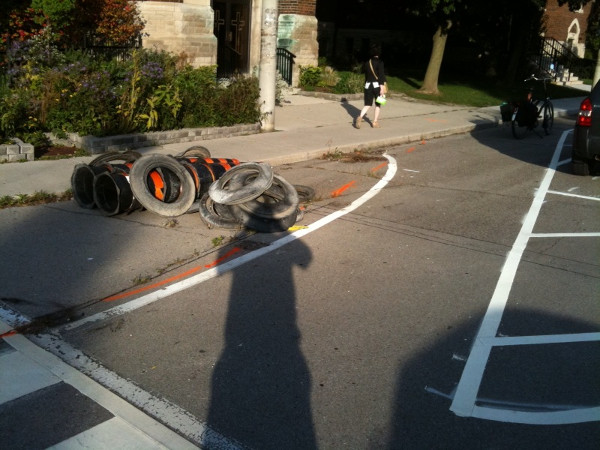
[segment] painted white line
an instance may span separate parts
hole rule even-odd
[[[73,330],[86,324],[103,320],[130,312],[169,296],[192,287],[230,271],[244,264],[278,249],[304,236],[325,226],[360,207],[376,195],[392,180],[396,173],[397,167],[395,159],[389,155],[384,154],[388,161],[388,168],[384,177],[380,180],[367,192],[347,206],[330,214],[307,226],[283,237],[265,247],[260,248],[194,276],[164,287],[124,304],[68,324],[62,327],[61,331]]]
[[[586,196],[568,193],[561,192],[559,191],[550,190],[549,189],[548,194],[559,195],[570,197],[578,198],[588,200],[596,201],[600,201],[600,198],[596,197]]]
[[[593,333],[582,333],[570,334],[548,335],[516,336],[497,337],[481,339],[486,344],[492,346],[506,346],[529,345],[552,344],[579,342],[589,342],[600,341],[600,333],[597,332]]]
[[[152,439],[148,436],[128,424],[128,423],[117,417],[113,418],[48,448],[47,450],[58,450],[93,449],[110,448],[156,450],[167,450],[168,448]]]
[[[45,348],[52,348],[57,352],[69,359],[69,364],[29,340],[24,335],[16,334],[3,338],[18,352],[55,377],[70,385],[109,411],[114,415],[121,418],[151,438],[169,448],[193,449],[198,448],[190,442],[124,400],[75,368],[75,364],[87,363],[90,369],[94,364],[82,353],[72,348],[69,344],[54,336],[43,334],[31,337],[37,341],[45,343]],[[107,370],[96,364],[98,371]],[[132,389],[141,390],[131,384]]]
[[[497,408],[474,406],[471,416],[483,419],[515,423],[541,425],[554,425],[573,424],[593,421],[597,421],[600,416],[600,408],[596,407],[590,408],[572,409],[550,412],[530,412],[515,410],[509,410],[501,408]]]
[[[585,237],[600,237],[600,232],[587,232],[585,233],[534,233],[530,234],[530,237],[535,238],[555,238],[564,237],[568,238]]]
[[[507,257],[491,300],[478,333],[474,340],[473,346],[458,384],[450,410],[459,416],[468,417],[476,417],[507,422],[531,423],[540,424],[576,423],[581,421],[598,420],[600,408],[593,408],[582,411],[564,411],[549,413],[532,413],[502,409],[487,408],[476,406],[477,396],[490,353],[492,348],[492,343],[496,338],[501,319],[523,254],[526,248],[555,172],[566,137],[571,130],[563,132],[555,149],[552,159],[538,190],[535,194],[531,207],[524,219],[522,227]]]
[[[14,351],[0,356],[0,404],[13,400],[43,388],[59,383],[60,379],[55,376],[18,351]]]

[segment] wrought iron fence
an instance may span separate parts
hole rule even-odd
[[[283,79],[290,85],[292,84],[293,68],[294,61],[295,55],[284,48],[277,48],[277,69],[280,73]]]
[[[131,54],[132,50],[142,47],[142,36],[138,36],[122,44],[115,44],[104,40],[95,35],[90,33],[85,36],[83,42],[83,50],[92,55],[109,59],[112,58],[116,58],[120,60],[127,59]]]

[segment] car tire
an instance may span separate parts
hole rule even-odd
[[[589,176],[591,171],[591,165],[588,161],[578,160],[573,160],[572,163],[572,168],[573,172],[575,175],[584,176]]]
[[[294,187],[283,178],[276,175],[274,175],[272,184],[269,188],[256,198],[243,203],[238,204],[237,206],[251,215],[266,219],[282,219],[288,217],[298,208],[299,200],[298,193]]]
[[[151,154],[140,157],[133,165],[130,172],[130,180],[132,192],[141,205],[148,210],[165,217],[176,217],[185,214],[193,204],[196,198],[196,191],[194,182],[188,170],[172,156],[157,154]],[[149,188],[148,182],[149,176],[153,170],[169,175],[163,178],[172,180],[176,187],[162,200],[153,195]]]
[[[201,199],[197,202],[198,206],[198,210],[202,220],[210,230],[215,227],[229,229],[239,229],[243,228],[241,223],[233,214],[229,206],[214,202],[206,192]]]
[[[211,184],[208,190],[209,195],[215,202],[227,205],[240,204],[254,199],[258,197],[270,187],[273,181],[273,173],[272,169],[269,165],[260,163],[248,162],[234,167],[228,170]],[[242,175],[246,175],[245,181],[250,181],[242,186],[235,182],[235,189],[230,189],[231,185],[231,180]]]

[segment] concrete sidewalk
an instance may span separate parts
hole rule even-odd
[[[363,105],[362,98],[346,100],[330,100],[302,95],[289,95],[275,112],[275,132],[181,143],[135,149],[141,153],[178,154],[193,145],[202,145],[208,148],[214,157],[236,158],[242,161],[254,161],[267,162],[274,166],[316,158],[327,152],[342,152],[404,144],[456,134],[465,133],[481,128],[498,126],[501,122],[499,107],[477,108],[421,102],[402,96],[391,96],[382,110],[379,129],[370,128],[369,120],[373,114],[372,108],[359,130],[351,126]],[[30,194],[41,191],[49,193],[62,193],[69,189],[71,175],[76,164],[89,162],[93,156],[60,160],[0,164],[0,196]],[[582,86],[582,97],[553,100],[556,118],[576,114],[586,93]]]

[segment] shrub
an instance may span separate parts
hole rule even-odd
[[[338,82],[334,88],[334,92],[340,94],[359,93],[363,92],[364,84],[364,76],[353,72],[341,72],[340,77]]]
[[[299,84],[301,88],[309,90],[314,90],[315,87],[318,86],[321,76],[322,69],[320,67],[310,66],[300,66]]]
[[[114,59],[107,61],[74,51],[60,54],[60,58],[53,56],[53,52],[39,51],[42,46],[22,45],[19,50],[23,63],[15,66],[10,85],[5,75],[0,81],[0,137],[21,137],[28,133],[51,131],[60,136],[73,132],[83,135],[103,136],[113,134],[194,127],[220,126],[256,122],[260,119],[258,79],[245,77],[234,78],[228,85],[217,85],[215,66],[195,69],[168,53],[141,49],[133,52],[130,60],[122,61]],[[35,65],[23,61],[43,59],[44,54],[50,59]],[[47,64],[52,59],[54,66]]]

